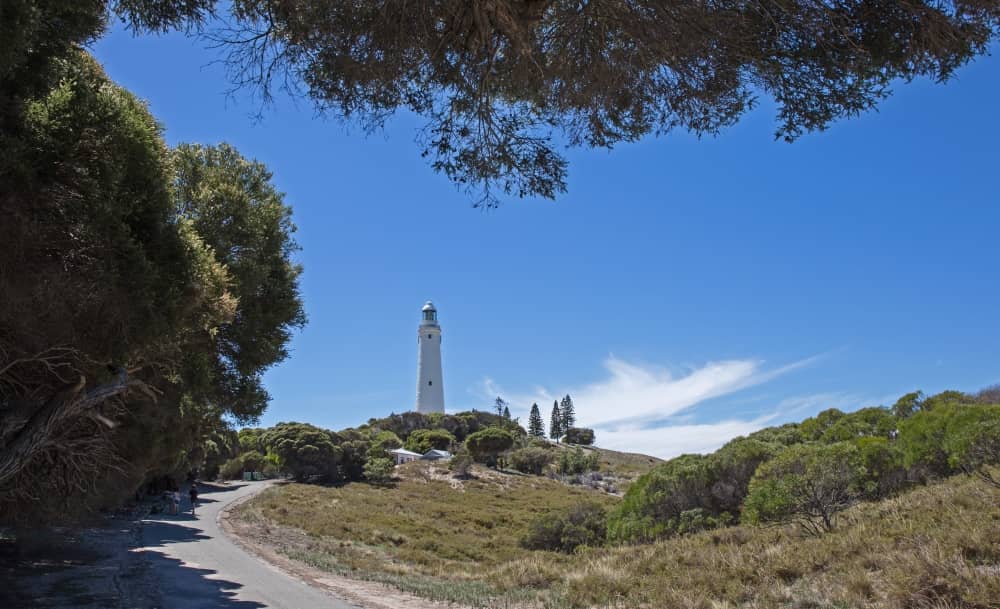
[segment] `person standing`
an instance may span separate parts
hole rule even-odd
[[[198,493],[197,484],[194,480],[191,484],[189,491],[189,495],[191,504],[191,509],[192,515],[194,515],[196,506],[198,499]]]

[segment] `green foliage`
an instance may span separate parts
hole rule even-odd
[[[421,429],[413,432],[407,439],[405,446],[406,449],[422,454],[432,449],[444,450],[448,450],[456,440],[454,435],[443,429]]]
[[[525,473],[537,475],[543,474],[546,468],[552,463],[553,459],[552,451],[543,448],[535,447],[527,447],[509,452],[508,459],[511,467],[516,470]]]
[[[562,418],[559,406],[557,402],[554,402],[550,417],[549,436],[552,439],[557,441],[563,436]]]
[[[491,427],[475,432],[467,437],[465,445],[469,452],[475,460],[495,467],[499,454],[510,449],[514,443],[514,436],[507,430],[495,427]]]
[[[906,488],[910,482],[909,473],[904,464],[904,456],[897,443],[881,437],[865,437],[853,441],[860,453],[861,463],[865,471],[863,482],[864,497],[868,499],[879,499],[891,496]]]
[[[588,446],[593,444],[595,440],[595,434],[593,429],[587,428],[570,427],[565,430],[564,437],[564,441],[567,443]]]
[[[906,394],[898,399],[891,408],[892,413],[899,419],[903,419],[912,415],[921,410],[925,396],[922,392],[919,391]]]
[[[391,459],[383,457],[369,459],[365,464],[364,469],[364,476],[371,484],[380,485],[386,485],[391,483],[394,464]]]
[[[843,412],[835,408],[831,408],[820,412],[815,416],[802,421],[799,425],[799,430],[804,441],[817,441],[832,427],[842,418],[847,415]]]
[[[257,472],[261,471],[267,461],[264,455],[256,451],[250,451],[240,455],[240,459],[243,465],[244,471]]]
[[[561,434],[565,435],[569,429],[575,426],[576,419],[575,414],[575,408],[571,398],[568,394],[560,401],[559,407],[560,425]]]
[[[528,430],[528,435],[541,438],[545,436],[544,424],[537,403],[533,403],[529,415]]]
[[[559,473],[565,475],[575,475],[599,470],[599,455],[595,452],[586,452],[577,446],[574,450],[564,450],[559,453],[559,457],[556,463],[556,468]]]
[[[380,431],[375,434],[367,451],[370,458],[378,458],[387,457],[387,452],[396,449],[401,448],[403,444],[399,437],[394,433],[390,431]]]
[[[719,526],[734,520],[746,496],[750,481],[759,465],[770,459],[782,449],[781,445],[764,442],[754,438],[767,436],[757,433],[753,437],[735,439],[711,455],[684,455],[657,466],[630,486],[621,505],[613,512],[609,526],[611,538],[622,541],[640,541],[672,536],[698,527]]]
[[[226,461],[221,467],[219,471],[219,478],[226,480],[235,480],[242,479],[244,468],[242,460],[237,456]]]
[[[453,456],[448,465],[451,472],[456,476],[460,478],[469,478],[474,462],[473,456],[463,445]]]
[[[582,503],[563,510],[551,511],[534,520],[529,526],[528,532],[522,537],[520,542],[523,547],[535,550],[544,550],[571,553],[581,546],[597,547],[604,545],[607,531],[606,523],[607,513],[602,505],[591,503]]]
[[[366,426],[374,430],[390,430],[405,442],[413,431],[424,429],[442,429],[452,434],[458,442],[463,442],[469,434],[488,427],[499,427],[507,429],[517,435],[524,435],[524,431],[515,422],[506,420],[495,414],[476,410],[454,414],[406,412],[399,414],[392,414],[385,418],[368,420]]]
[[[864,437],[874,437],[889,438],[891,433],[895,431],[899,421],[888,409],[880,407],[868,407],[846,414],[839,418],[822,433],[819,440],[826,443],[855,440]]]
[[[814,534],[832,530],[836,514],[853,504],[861,496],[865,473],[860,450],[853,443],[842,442],[827,445],[806,444],[787,447],[773,459],[761,465],[751,481],[745,504],[744,515],[749,523],[796,522],[807,532]]]
[[[343,450],[336,442],[336,435],[331,432],[308,424],[293,423],[280,423],[264,432],[263,441],[278,458],[280,467],[299,481],[305,481],[315,477],[324,480],[339,480],[340,476],[339,464],[343,456]]]
[[[262,384],[262,374],[270,366],[285,359],[291,332],[305,324],[305,315],[297,284],[302,268],[291,257],[299,249],[292,236],[296,229],[291,218],[292,212],[271,182],[272,175],[263,164],[245,158],[230,145],[206,146],[182,143],[173,152],[175,206],[179,215],[191,222],[196,232],[227,270],[231,280],[229,288],[238,305],[236,315],[211,336],[215,343],[207,353],[213,383],[206,397],[222,405],[240,421],[254,420],[263,410],[269,398]]]
[[[766,428],[750,434],[747,438],[770,444],[787,446],[804,442],[799,423],[787,423],[780,426]]]

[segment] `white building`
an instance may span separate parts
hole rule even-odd
[[[418,329],[418,357],[416,407],[416,411],[421,413],[444,412],[444,400],[441,355],[441,329],[438,323],[436,309],[430,300],[422,308],[422,319]]]
[[[409,462],[419,460],[422,458],[421,454],[401,448],[388,451],[395,460],[395,464],[398,465]]]

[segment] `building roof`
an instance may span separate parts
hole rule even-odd
[[[390,454],[403,455],[408,456],[421,457],[422,455],[418,453],[401,448],[397,448],[399,449],[394,449],[389,451]]]
[[[423,458],[449,458],[453,456],[449,451],[443,450],[432,449],[423,454]]]

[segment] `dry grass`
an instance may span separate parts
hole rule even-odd
[[[539,478],[495,474],[457,487],[422,464],[408,469],[397,489],[380,489],[358,484],[338,488],[292,485],[270,491],[243,508],[242,517],[297,527],[309,533],[285,552],[321,568],[389,583],[425,596],[480,607],[598,607],[718,609],[732,607],[774,608],[983,609],[1000,607],[1000,490],[962,476],[879,503],[857,506],[843,515],[837,530],[820,538],[804,537],[796,529],[735,527],[646,545],[584,550],[573,557],[521,549],[516,543],[526,524],[538,513],[585,499],[612,503],[613,498]]]

